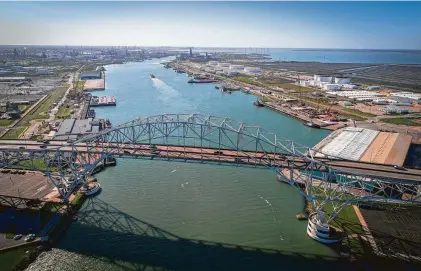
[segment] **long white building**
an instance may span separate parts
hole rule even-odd
[[[378,100],[378,98],[383,96],[385,96],[379,93],[368,91],[358,90],[356,91],[328,91],[327,94],[334,95],[342,97],[346,97],[351,99],[355,99],[359,101],[367,101]]]

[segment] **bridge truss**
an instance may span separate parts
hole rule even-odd
[[[319,151],[280,137],[257,126],[252,126],[227,118],[197,114],[165,114],[144,118],[140,118],[101,132],[84,137],[72,144],[51,149],[30,150],[26,149],[9,149],[0,151],[0,166],[4,168],[11,167],[21,167],[43,172],[52,184],[57,187],[63,198],[67,199],[74,190],[80,184],[110,157],[123,157],[157,159],[169,161],[193,161],[201,163],[228,164],[239,166],[268,168],[276,172],[278,179],[295,187],[312,204],[315,214],[313,222],[321,235],[328,225],[346,205],[364,203],[397,203],[420,204],[420,184],[413,181],[360,173],[341,170],[326,164],[335,157],[328,157]],[[332,205],[331,215],[325,216],[323,209],[327,204]]]

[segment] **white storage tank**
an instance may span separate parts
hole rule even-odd
[[[228,70],[224,70],[224,74],[228,76],[233,76],[238,74],[238,71],[229,69]]]
[[[330,82],[332,81],[332,77],[327,75],[316,75],[318,74],[314,75],[314,80],[320,82]]]
[[[350,82],[350,78],[344,77],[335,77],[334,83],[335,82],[337,84],[349,84]]]
[[[241,71],[244,70],[244,65],[230,65],[229,68],[231,70]]]
[[[244,70],[245,72],[252,73],[259,73],[261,71],[260,67],[245,67]]]
[[[218,66],[221,67],[226,68],[230,67],[230,63],[218,63]]]

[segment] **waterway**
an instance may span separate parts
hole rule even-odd
[[[303,210],[304,205],[303,198],[294,188],[278,182],[274,173],[268,170],[145,160],[119,159],[117,167],[109,168],[97,175],[103,189],[97,197],[88,200],[79,213],[79,220],[73,223],[60,241],[59,247],[41,255],[28,270],[238,270],[279,270],[283,266],[295,270],[328,269],[338,268],[333,260],[337,257],[332,249],[308,238],[305,233],[307,222],[296,220],[295,215]],[[308,128],[299,122],[265,108],[255,108],[252,104],[256,97],[238,92],[231,94],[220,93],[212,84],[187,84],[187,76],[162,67],[158,59],[144,62],[107,66],[105,91],[95,93],[95,95],[116,95],[117,107],[96,108],[98,117],[109,118],[113,124],[120,124],[138,117],[150,116],[163,113],[200,113],[224,116],[258,125],[279,135],[307,145],[313,145],[327,135],[327,131]],[[158,78],[153,80],[148,77],[151,72]]]

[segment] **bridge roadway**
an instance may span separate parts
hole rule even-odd
[[[109,153],[117,155],[140,157],[189,160],[198,160],[214,162],[233,163],[261,166],[267,166],[271,165],[283,168],[290,168],[293,162],[294,168],[303,169],[309,164],[302,158],[298,158],[291,155],[281,155],[269,154],[261,152],[243,151],[239,152],[232,150],[221,149],[221,153],[216,152],[218,149],[211,148],[189,147],[165,145],[156,145],[156,151],[152,153],[149,144],[135,144],[103,143],[102,147],[108,149]],[[335,160],[324,158],[315,158],[315,160],[322,162],[332,168],[366,176],[409,181],[421,182],[421,170],[412,168],[404,170],[395,169],[392,165],[377,164],[357,161]],[[47,146],[43,150],[54,150],[58,147],[63,151],[72,151],[71,145],[63,141],[50,141],[49,145],[34,141],[14,140],[0,140],[0,151],[5,150],[19,150],[23,147],[22,151],[29,150],[41,150],[40,146],[43,145]],[[81,153],[86,152],[86,146],[82,143],[74,145]],[[97,150],[90,149],[90,153],[101,153],[102,151],[97,148]]]

